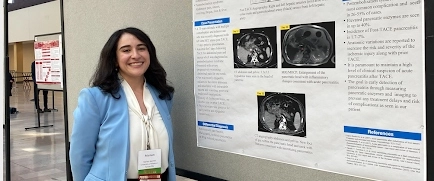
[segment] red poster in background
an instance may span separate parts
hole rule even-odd
[[[40,41],[34,43],[35,57],[35,72],[36,82],[39,84],[61,84],[62,78],[61,72],[62,68],[62,64],[60,58],[61,52],[60,54],[59,40],[52,40],[48,41]]]

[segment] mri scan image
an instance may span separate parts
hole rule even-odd
[[[319,66],[325,64],[330,61],[334,64],[334,50],[333,39],[328,31],[324,28],[320,26],[314,25],[301,25],[290,29],[290,30],[285,33],[284,38],[282,42],[282,56],[285,62],[291,65],[298,66]]]
[[[275,49],[275,28],[273,33],[267,33],[272,31],[267,31],[267,29],[253,29],[251,30],[247,30],[241,33],[238,37],[234,37],[236,45],[234,47],[234,58],[235,68],[264,68],[276,66]]]
[[[303,137],[306,135],[305,118],[305,107],[303,103],[299,100],[295,94],[279,93],[272,93],[264,97],[259,104],[259,126],[258,130],[267,132],[297,136]],[[302,95],[298,95],[299,98]]]

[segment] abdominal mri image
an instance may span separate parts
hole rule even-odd
[[[277,67],[276,48],[276,30],[275,26],[270,28],[260,28],[240,30],[240,34],[234,34],[234,68],[273,68]]]
[[[306,137],[306,124],[304,98],[304,94],[276,93],[268,92],[263,96],[258,96],[258,111],[259,115],[258,126],[258,131],[268,132],[272,133],[289,135],[302,137]]]
[[[285,65],[291,65],[297,67],[335,68],[335,64],[334,31],[334,22],[330,23],[318,23],[330,29],[328,30],[322,26],[310,24],[308,25],[299,25],[293,26],[287,31],[282,33],[283,38],[282,43],[282,55]],[[284,63],[282,67],[286,68]]]

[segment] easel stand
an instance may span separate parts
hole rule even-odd
[[[37,122],[37,126],[35,127],[31,127],[25,128],[25,130],[36,129],[48,127],[53,127],[53,125],[45,125],[41,126],[40,121],[40,113],[41,112],[37,111],[38,118]],[[50,90],[52,91],[52,103],[53,109],[50,110],[54,110],[56,111],[58,110],[54,108],[54,90]],[[34,97],[36,104],[39,104],[39,95]],[[40,91],[38,90],[46,90],[44,89],[38,89],[37,93],[38,92]]]
[[[52,94],[52,109],[49,110],[58,112],[58,108],[57,110],[54,106],[54,91],[56,90],[51,90]]]
[[[38,114],[37,112],[38,116],[38,126],[34,127],[30,127],[24,129],[26,130],[33,129],[36,129],[48,127],[53,127],[53,125],[47,125],[41,126],[40,121],[40,114],[37,110]]]

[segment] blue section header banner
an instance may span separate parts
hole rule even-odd
[[[385,137],[396,138],[412,140],[416,140],[421,141],[421,133],[403,132],[402,131],[386,130],[381,129],[367,128],[358,127],[344,126],[344,132],[347,133],[351,133],[367,135],[378,136]]]
[[[207,127],[221,129],[225,130],[229,130],[233,131],[234,130],[234,126],[233,125],[223,124],[210,122],[198,121],[198,126]]]
[[[207,20],[195,21],[195,25],[193,26],[203,26],[210,25],[223,24],[230,23],[230,18],[220,18],[218,19],[213,19]]]

